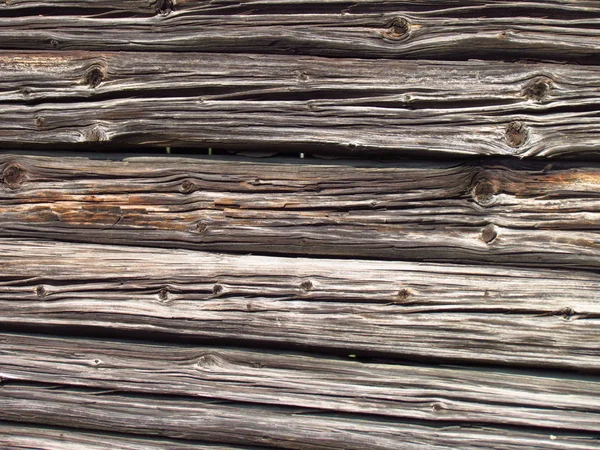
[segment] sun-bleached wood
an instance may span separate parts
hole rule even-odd
[[[26,424],[14,422],[0,422],[0,441],[3,450],[90,450],[191,450],[205,449],[210,450],[265,450],[265,447],[245,446],[238,446],[210,443],[203,441],[191,441],[159,438],[128,434],[118,434],[110,432],[96,432],[88,430],[82,430],[44,426],[39,424]]]
[[[513,373],[476,367],[443,367],[406,365],[349,358],[341,359],[280,351],[202,346],[142,343],[68,337],[32,336],[1,333],[0,374],[5,383],[16,381],[66,385],[145,394],[182,396],[270,405],[309,408],[332,412],[377,415],[399,419],[462,424],[486,424],[490,426],[512,426],[541,427],[592,432],[600,431],[600,400],[595,392],[598,380],[594,377],[574,376],[567,383],[555,373]]]
[[[4,271],[0,283],[0,325],[14,329],[90,331],[121,335],[235,342],[250,345],[299,347],[339,353],[366,355],[376,354],[426,360],[564,368],[596,372],[600,369],[599,324],[600,305],[597,300],[600,278],[599,274],[564,270],[540,270],[417,263],[224,255],[192,251],[5,239],[0,242],[0,263]]]
[[[0,102],[3,112],[0,136],[0,146],[45,146],[107,149],[109,145],[124,145],[246,148],[281,151],[334,152],[345,155],[408,154],[535,156],[582,155],[600,150],[600,120],[596,113],[600,89],[600,68],[592,66],[476,62],[378,61],[270,55],[193,54],[182,57],[174,53],[6,52],[0,56]]]
[[[588,0],[489,1],[473,0],[366,1],[260,0],[253,1],[205,0],[105,0],[65,1],[7,0],[0,5],[0,48],[49,50],[53,49],[183,51],[213,51],[258,52],[389,58],[440,58],[453,60],[481,58],[557,60],[598,62],[600,33],[600,9],[597,2]]]
[[[325,413],[320,410],[300,408],[267,407],[263,405],[160,396],[132,395],[96,389],[72,388],[63,386],[14,383],[9,382],[0,388],[0,401],[3,407],[3,419],[59,426],[77,427],[105,431],[189,439],[199,439],[233,444],[260,445],[284,449],[307,450],[323,450],[357,448],[384,450],[395,448],[414,450],[431,447],[446,449],[519,448],[588,450],[600,447],[600,441],[593,436],[571,431],[567,432],[529,429],[470,426],[463,427],[450,423],[436,426],[418,421],[394,421],[376,416],[363,416]]]
[[[0,234],[4,236],[47,238],[84,242],[182,248],[240,253],[350,257],[384,259],[497,264],[542,267],[596,269],[600,267],[599,235],[600,227],[600,164],[587,162],[580,163],[443,161],[403,161],[399,163],[338,162],[292,159],[258,161],[184,157],[130,157],[120,161],[71,156],[56,157],[6,153],[0,156]]]

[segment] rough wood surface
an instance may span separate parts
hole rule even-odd
[[[348,163],[317,163],[298,159],[258,162],[204,158],[131,157],[119,162],[78,157],[54,157],[4,153],[0,158],[0,233],[6,237],[32,237],[98,243],[123,244],[233,252],[330,256],[499,264],[596,269],[600,267],[600,164],[584,163],[445,162],[404,161],[400,164],[381,164],[356,161]]]
[[[325,151],[362,155],[373,153],[430,153],[464,155],[553,156],[585,153],[600,150],[600,119],[596,113],[600,89],[600,69],[593,66],[472,62],[377,61],[268,55],[179,55],[175,54],[66,52],[30,53],[18,52],[0,55],[0,104],[4,113],[0,128],[0,145],[61,146],[68,144],[95,148],[116,145],[235,147],[284,150]]]
[[[300,347],[340,353],[365,355],[378,354],[415,359],[565,368],[597,372],[600,367],[600,337],[598,291],[600,287],[600,274],[582,272],[388,262],[221,255],[191,251],[5,239],[0,242],[0,263],[3,269],[0,287],[0,322],[3,327],[52,330],[67,328],[131,336],[189,338],[251,345]]]
[[[28,424],[9,422],[0,422],[0,444],[3,450],[149,450],[196,450],[200,449],[217,450],[265,450],[265,447],[224,445],[204,442],[168,439],[135,435],[117,434],[111,431],[106,433],[45,426],[38,424]]]
[[[335,359],[312,355],[214,347],[180,346],[74,338],[44,337],[0,333],[0,375],[5,383],[16,381],[66,385],[145,394],[182,396],[270,405],[309,408],[332,412],[376,415],[408,420],[418,419],[435,422],[497,426],[509,425],[600,432],[600,398],[596,392],[598,378],[574,377],[567,382],[555,373],[514,373],[465,367],[448,368],[358,361],[354,359]]]
[[[410,2],[392,1],[335,1],[319,2],[302,0],[212,1],[189,0],[69,1],[7,0],[0,5],[0,46],[4,48],[57,49],[204,51],[303,53],[332,56],[390,57],[463,59],[478,58],[527,58],[598,62],[600,43],[600,9],[597,2],[584,0],[498,1],[423,0]]]
[[[414,450],[426,448],[460,449],[567,449],[588,450],[600,447],[600,442],[596,436],[571,431],[567,432],[516,428],[484,427],[473,424],[463,427],[449,423],[436,426],[416,421],[393,421],[375,416],[325,413],[315,409],[270,407],[263,405],[210,401],[168,396],[129,395],[117,392],[49,385],[35,385],[9,382],[0,388],[0,399],[4,419],[61,426],[79,427],[97,430],[189,439],[199,439],[235,444],[272,446],[278,448],[303,450],[360,449],[386,450],[399,448]]]

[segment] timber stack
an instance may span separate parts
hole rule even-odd
[[[0,449],[317,449],[600,449],[600,2],[589,0],[419,0],[413,1],[349,0],[3,0],[0,13]]]

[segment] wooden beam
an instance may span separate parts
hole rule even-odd
[[[541,156],[580,154],[600,150],[600,120],[596,113],[600,87],[600,69],[593,66],[574,66],[477,62],[431,62],[377,61],[265,55],[186,55],[184,59],[176,54],[61,52],[27,53],[19,52],[0,55],[0,101],[4,119],[0,125],[0,145],[101,147],[111,145],[261,148],[292,151],[327,152],[365,156],[372,154],[415,154]]]
[[[554,373],[519,373],[469,367],[418,366],[364,361],[353,358],[338,359],[279,351],[275,352],[206,346],[166,345],[93,339],[30,336],[13,334],[1,334],[0,375],[5,383],[28,382],[65,385],[140,394],[168,395],[277,406],[285,406],[320,410],[324,412],[375,415],[404,420],[421,420],[434,423],[477,424],[494,427],[511,426],[536,427],[593,432],[600,431],[600,401],[595,393],[598,379],[574,375],[566,382]]]
[[[589,450],[600,447],[598,440],[592,435],[582,433],[506,428],[481,427],[471,424],[465,428],[450,423],[437,426],[425,425],[417,421],[398,422],[376,417],[325,413],[319,410],[269,407],[263,405],[208,401],[176,397],[134,396],[116,392],[59,386],[8,383],[0,388],[3,419],[114,432],[187,439],[200,439],[228,444],[261,445],[283,449],[318,450],[357,448],[384,450],[399,448],[414,450],[430,447],[476,449],[481,448],[484,441],[487,448],[512,448]]]
[[[0,47],[17,49],[65,49],[265,52],[278,53],[304,53],[329,56],[351,56],[386,58],[432,58],[455,59],[493,58],[512,59],[526,58],[598,62],[600,9],[595,1],[528,0],[516,2],[507,0],[493,1],[422,0],[409,2],[391,1],[367,1],[355,2],[344,0],[321,2],[309,0],[204,1],[190,0],[67,1],[7,0],[0,8]]]
[[[205,441],[190,441],[141,436],[132,434],[119,434],[112,432],[98,432],[68,428],[43,426],[39,424],[27,424],[11,422],[0,422],[0,440],[3,450],[41,449],[46,450],[136,450],[162,450],[166,449],[189,450],[205,449],[214,450],[255,450],[266,449],[262,447],[236,446],[222,444],[209,443]]]
[[[600,197],[600,166],[596,163],[540,163],[440,161],[436,162],[403,161],[395,164],[359,162],[315,163],[309,160],[291,159],[263,162],[209,158],[143,157],[115,161],[69,156],[40,156],[21,154],[2,154],[0,160],[0,236],[47,238],[84,242],[182,248],[242,253],[371,258],[516,265],[538,267],[598,269],[600,265]]]
[[[223,255],[189,251],[5,239],[0,242],[2,273],[0,285],[0,325],[13,329],[80,330],[132,336],[184,338],[256,345],[314,349],[345,354],[376,355],[427,360],[564,368],[597,372],[600,368],[598,341],[600,337],[598,291],[600,283],[599,274],[564,270],[538,270],[413,263]]]

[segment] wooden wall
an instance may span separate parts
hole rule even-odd
[[[0,449],[315,449],[600,449],[600,3],[586,0],[418,0],[414,1],[218,0],[6,0],[0,3]]]

